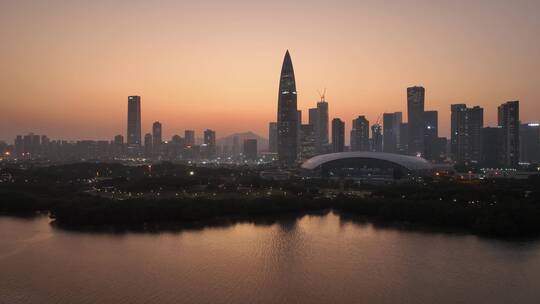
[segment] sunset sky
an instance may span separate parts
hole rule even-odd
[[[314,106],[319,97],[317,91],[326,88],[331,118],[338,117],[345,120],[348,134],[352,119],[359,115],[366,115],[372,124],[382,112],[403,111],[406,118],[406,87],[419,84],[426,88],[426,110],[439,110],[441,135],[449,135],[450,103],[463,103],[484,106],[486,125],[496,124],[496,106],[508,100],[521,100],[521,121],[540,121],[540,1],[481,0],[369,1],[354,0],[250,1],[154,1],[0,0],[0,139],[12,142],[15,135],[31,132],[45,134],[54,139],[112,139],[113,135],[126,133],[127,95],[142,95],[143,134],[150,131],[152,121],[162,121],[165,139],[186,129],[195,129],[198,133],[207,128],[216,129],[219,137],[232,133],[251,130],[267,138],[267,122],[276,120],[279,74],[285,50],[290,50],[295,70],[300,110],[307,122],[307,109]]]

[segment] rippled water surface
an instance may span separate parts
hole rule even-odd
[[[75,232],[52,227],[47,218],[23,219],[0,217],[0,303],[370,303],[540,303],[540,242],[510,242],[484,239],[473,236],[400,231],[393,229],[381,229],[342,220],[337,216],[330,214],[325,216],[307,216],[297,220],[290,219],[270,225],[238,224],[232,226],[158,233],[126,233],[122,234]]]

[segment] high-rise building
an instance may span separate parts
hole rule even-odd
[[[38,157],[40,155],[41,149],[41,136],[36,134],[32,136],[32,148],[33,152],[32,153],[34,157]]]
[[[113,144],[113,154],[118,157],[118,156],[122,156],[124,153],[124,137],[121,135],[117,135],[114,137]]]
[[[382,126],[379,124],[375,124],[371,126],[372,134],[371,147],[371,151],[376,152],[382,152],[383,147],[383,143]]]
[[[504,140],[503,131],[502,127],[486,127],[481,129],[481,156],[480,163],[483,167],[490,168],[500,168],[504,166],[503,161],[504,163],[503,140]]]
[[[153,137],[152,139],[152,134],[148,133],[144,135],[144,149],[145,157],[149,158],[152,157],[153,153],[153,141],[152,143]]]
[[[278,135],[277,127],[277,123],[275,122],[270,122],[269,125],[269,152],[273,153],[277,153],[277,133]]]
[[[253,161],[257,159],[258,151],[257,144],[257,140],[255,139],[247,139],[245,140],[244,141],[243,148],[243,152],[244,156],[247,160],[251,160]]]
[[[117,145],[122,146],[124,143],[124,137],[121,135],[116,135],[114,138],[114,144]]]
[[[0,155],[5,156],[7,156],[6,157],[10,155],[9,153],[12,152],[8,149],[10,149],[10,147],[6,142],[2,141],[0,141]]]
[[[442,161],[446,160],[448,155],[447,153],[448,139],[445,137],[438,137],[435,141],[435,145],[434,145],[432,154],[433,156],[432,160],[437,161]]]
[[[300,130],[302,122],[302,112],[301,110],[297,110],[297,153],[300,153],[301,145],[301,139]]]
[[[212,130],[208,129],[204,131],[204,144],[206,147],[206,155],[208,159],[210,159],[215,158],[216,154],[216,132]]]
[[[425,129],[424,116],[425,88],[416,86],[407,88],[407,98],[408,120],[408,150],[410,155],[424,155],[424,127]]]
[[[397,153],[399,149],[400,139],[400,125],[402,122],[402,112],[397,112],[393,113],[383,113],[383,151],[389,153]]]
[[[46,145],[50,144],[50,140],[46,135],[42,135],[41,138],[41,145]]]
[[[294,73],[292,62],[289,52],[287,51],[284,58],[281,71],[278,98],[278,154],[278,158],[281,164],[287,166],[291,166],[295,164],[297,156],[297,126],[298,122],[297,105],[297,96]]]
[[[32,133],[23,136],[22,139],[22,143],[23,143],[22,147],[24,155],[27,158],[36,158],[38,157],[40,153],[40,149],[41,139],[39,135],[36,135]]]
[[[519,115],[519,101],[510,101],[503,104],[498,107],[498,125],[503,128],[503,144],[504,166],[514,168],[518,166],[520,153],[519,152],[519,128],[520,124]]]
[[[408,148],[409,138],[408,140],[409,133],[408,129],[409,127],[408,123],[400,123],[400,134],[398,146],[398,153],[403,154],[408,154]]]
[[[424,121],[425,125],[424,130],[424,157],[429,160],[435,160],[437,157],[436,148],[438,137],[438,111],[424,111]]]
[[[464,104],[455,104],[451,106],[451,151],[452,157],[455,162],[464,164],[477,163],[481,161],[481,147],[482,143],[481,136],[481,131],[483,127],[483,108],[477,106],[469,108]]]
[[[172,136],[171,141],[167,143],[165,150],[166,150],[165,153],[169,159],[173,159],[172,160],[180,158],[184,151],[185,142],[183,138],[179,135],[176,134]],[[192,150],[189,150],[189,153],[186,153],[187,158],[191,159],[199,157],[198,156],[198,154],[194,155]]]
[[[470,148],[471,152],[470,153],[472,162],[478,163],[481,159],[481,130],[484,126],[484,109],[478,106],[475,106],[468,110],[470,112],[469,125],[468,129],[470,140]]]
[[[328,113],[328,104],[325,100],[323,95],[321,101],[317,103],[317,111],[318,117],[317,122],[315,126],[316,138],[317,153],[325,153],[329,142],[328,135],[329,114]]]
[[[153,156],[157,158],[160,156],[162,147],[162,124],[158,121],[157,121],[153,123],[152,128],[152,136],[153,152]]]
[[[520,127],[520,161],[528,163],[540,163],[540,124],[536,123],[529,123],[527,124],[522,124]]]
[[[316,142],[315,135],[314,126],[310,124],[302,124],[300,131],[301,136],[301,140],[300,159],[302,160],[306,160],[316,155]]]
[[[193,130],[186,130],[184,131],[184,135],[185,145],[188,146],[193,146],[196,144],[195,139],[195,131]]]
[[[128,108],[127,131],[127,142],[128,146],[135,147],[140,147],[141,143],[141,96],[128,96]]]
[[[23,136],[19,135],[17,135],[14,141],[14,152],[17,157],[21,157],[24,152],[24,145]]]
[[[318,123],[319,116],[318,112],[318,108],[311,108],[307,111],[309,111],[308,115],[308,124],[312,125],[315,131],[316,126]]]
[[[360,116],[352,121],[351,138],[351,151],[370,151],[369,132],[369,122],[365,116]]]
[[[29,156],[33,157],[34,150],[33,143],[33,135],[31,132],[30,134],[24,135],[23,138],[23,150],[26,155]]]
[[[457,161],[458,157],[458,134],[461,134],[458,131],[458,124],[461,119],[460,112],[467,108],[467,104],[453,104],[450,106],[451,110],[451,120],[450,125],[451,123],[450,150],[451,154],[454,161]]]
[[[342,120],[338,118],[334,118],[332,121],[332,152],[336,153],[337,152],[344,152],[345,142],[345,124]]]

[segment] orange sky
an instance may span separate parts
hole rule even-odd
[[[88,1],[2,0],[0,4],[0,106],[0,139],[11,142],[16,134],[31,132],[67,139],[110,139],[116,134],[125,134],[127,95],[142,95],[143,134],[148,132],[154,120],[163,122],[165,138],[182,133],[184,129],[216,129],[219,137],[235,132],[251,130],[267,137],[267,123],[276,117],[278,82],[282,59],[286,49],[290,49],[295,70],[300,107],[307,121],[307,111],[318,99],[317,91],[326,87],[331,119],[337,117],[345,119],[347,131],[354,117],[365,114],[372,123],[384,111],[406,111],[406,86],[423,85],[426,89],[426,109],[440,110],[441,135],[448,135],[449,104],[464,102],[485,107],[486,124],[495,124],[496,105],[508,100],[520,99],[522,121],[540,121],[540,1],[358,1],[191,1]]]

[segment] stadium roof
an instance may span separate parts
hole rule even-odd
[[[419,157],[409,156],[398,154],[378,152],[341,152],[339,153],[334,153],[319,155],[309,159],[303,163],[301,167],[304,169],[312,170],[326,163],[338,160],[359,158],[364,159],[369,159],[380,160],[394,163],[412,171],[430,170],[434,167],[426,160]]]

